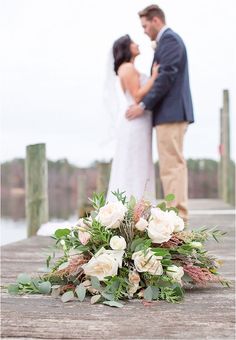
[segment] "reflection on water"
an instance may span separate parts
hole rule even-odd
[[[25,217],[25,198],[24,193],[14,194],[14,195],[5,193],[2,195],[1,206],[2,215],[1,222],[1,245],[10,243],[24,239],[27,237],[27,229]],[[58,222],[66,220],[71,221],[75,221],[77,217],[76,201],[76,197],[70,192],[62,192],[64,193],[54,191],[52,194],[49,194],[49,220],[52,222]]]

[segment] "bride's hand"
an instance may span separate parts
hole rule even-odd
[[[158,73],[160,65],[161,64],[158,64],[155,62],[152,67],[152,76],[155,80],[157,78],[159,73]]]

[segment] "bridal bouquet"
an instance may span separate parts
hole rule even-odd
[[[94,194],[92,201],[94,209],[90,216],[79,220],[73,228],[58,229],[52,237],[55,241],[55,248],[61,251],[59,258],[54,252],[46,259],[48,272],[38,278],[32,278],[25,274],[20,274],[17,279],[17,283],[8,287],[9,292],[14,294],[31,293],[51,294],[54,298],[60,296],[63,302],[74,300],[83,301],[87,295],[91,296],[91,303],[101,303],[116,307],[123,307],[122,300],[133,299],[143,299],[147,301],[158,300],[165,300],[169,302],[178,302],[184,297],[184,288],[196,285],[205,285],[211,282],[228,285],[228,282],[218,275],[219,260],[208,254],[204,247],[204,243],[212,236],[217,242],[217,237],[225,234],[217,230],[202,229],[191,231],[185,228],[183,220],[179,217],[176,207],[168,207],[175,196],[169,194],[162,203],[154,207],[150,202],[143,200],[137,202],[133,196],[128,201],[124,193],[118,191],[113,193],[117,200],[113,203],[106,202],[103,194]]]

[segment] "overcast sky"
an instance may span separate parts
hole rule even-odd
[[[102,105],[106,59],[113,41],[127,32],[140,46],[141,54],[137,59],[136,66],[142,72],[149,74],[153,51],[148,37],[144,35],[137,14],[139,10],[152,3],[157,3],[165,11],[168,25],[181,35],[186,44],[189,60],[190,78],[196,123],[190,126],[185,141],[185,157],[190,158],[207,158],[218,159],[219,131],[219,110],[222,105],[222,89],[230,89],[231,133],[236,125],[235,113],[236,103],[236,64],[235,41],[236,32],[234,20],[236,8],[234,0],[172,0],[148,1],[118,0],[0,0],[0,42],[1,50],[0,57],[1,85],[0,89],[1,111],[1,161],[9,160],[16,157],[24,157],[26,144],[47,143],[47,157],[53,160],[64,158],[79,166],[86,166],[95,160],[108,160],[112,158],[114,147],[114,141],[110,132],[111,125]],[[236,159],[235,145],[232,145],[232,159]],[[158,159],[155,144],[153,150],[154,160]]]

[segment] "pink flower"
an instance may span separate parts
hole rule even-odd
[[[91,234],[88,232],[79,230],[78,235],[79,239],[81,243],[81,244],[86,245],[90,239],[91,238]]]

